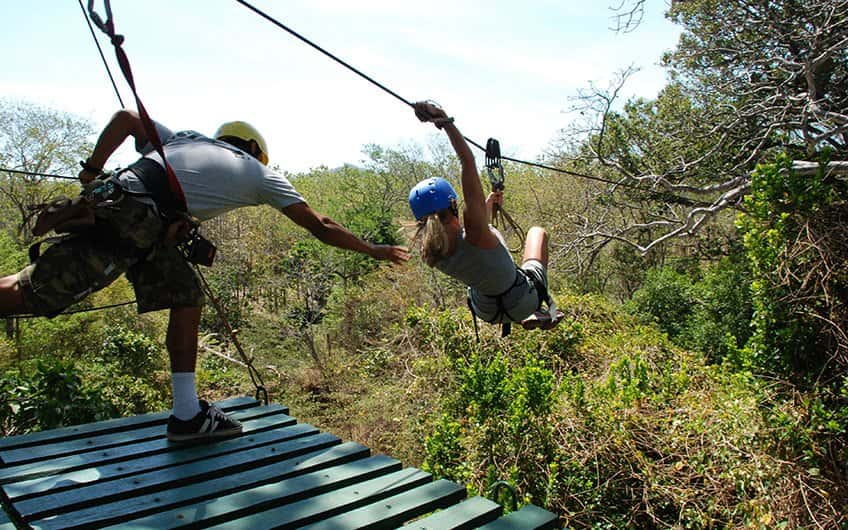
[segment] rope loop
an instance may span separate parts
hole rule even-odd
[[[503,505],[500,501],[503,497],[504,490],[508,495],[510,511],[517,511],[518,496],[516,490],[508,481],[500,480],[492,484],[489,491],[490,498],[496,502]]]
[[[112,13],[110,0],[104,0],[104,6],[106,13],[106,21],[104,22],[102,18],[98,15],[94,9],[94,0],[89,0],[88,5],[88,12],[91,19],[97,27],[111,38],[120,37],[122,43],[123,37],[121,36],[116,36],[114,30],[114,25],[112,19]]]

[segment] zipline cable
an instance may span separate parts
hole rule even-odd
[[[413,103],[348,63],[344,61],[268,14],[244,0],[235,1],[262,17],[323,54],[407,105],[413,107]],[[532,166],[581,178],[598,181],[612,185],[644,189],[639,186],[610,180],[564,169],[510,157],[502,156],[502,159],[525,165]],[[483,152],[487,151],[485,147],[464,135],[466,141]]]
[[[135,304],[136,300],[130,301],[95,307],[60,312],[55,316],[64,315],[70,315],[90,312],[120,307]],[[25,319],[44,318],[40,315],[28,314],[17,314],[13,315],[9,315],[2,318],[6,319]]]
[[[125,108],[125,106],[107,61],[97,38],[92,25],[85,8],[81,0],[77,0],[81,9],[99,53],[110,80],[113,88],[120,104],[121,108]]]
[[[295,31],[276,19],[244,0],[236,0],[236,1],[257,14],[323,54],[370,82],[382,90],[409,106],[413,108],[413,103],[398,94],[336,56]]]
[[[0,167],[0,172],[6,172],[15,174],[19,174],[29,176],[37,176],[41,177],[61,179],[70,180],[78,180],[78,177],[73,177],[61,175],[18,170],[7,168]]]

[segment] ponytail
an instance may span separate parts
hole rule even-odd
[[[440,259],[447,255],[449,248],[449,237],[444,225],[437,214],[431,214],[421,221],[425,224],[418,229],[422,239],[421,246],[421,252],[422,258],[427,265],[432,267]]]

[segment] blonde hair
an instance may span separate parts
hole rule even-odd
[[[409,227],[416,229],[412,238],[412,246],[419,248],[422,259],[427,265],[432,267],[439,260],[447,256],[450,246],[450,239],[444,223],[453,213],[450,207],[422,218]]]

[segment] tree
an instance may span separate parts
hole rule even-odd
[[[593,86],[579,95],[575,107],[585,118],[568,131],[574,140],[558,157],[561,164],[605,177],[615,185],[593,187],[593,211],[569,250],[592,253],[615,241],[630,244],[644,254],[673,238],[694,235],[725,212],[741,210],[744,197],[750,193],[751,174],[756,164],[786,151],[804,168],[823,146],[832,149],[830,171],[845,173],[848,148],[848,54],[848,0],[812,0],[690,0],[672,3],[668,16],[685,27],[677,49],[663,57],[670,74],[670,82],[655,101],[630,101],[618,111],[619,92],[634,71],[628,68],[605,90]]]
[[[91,149],[89,138],[95,132],[91,123],[79,117],[58,110],[45,108],[28,102],[0,100],[0,165],[5,168],[27,172],[76,176],[78,160],[87,156]],[[32,241],[30,226],[33,216],[30,206],[50,201],[63,193],[72,193],[72,185],[37,175],[23,175],[0,170],[0,210],[17,212],[14,218],[0,219],[0,226],[5,225],[19,244],[25,246]]]

